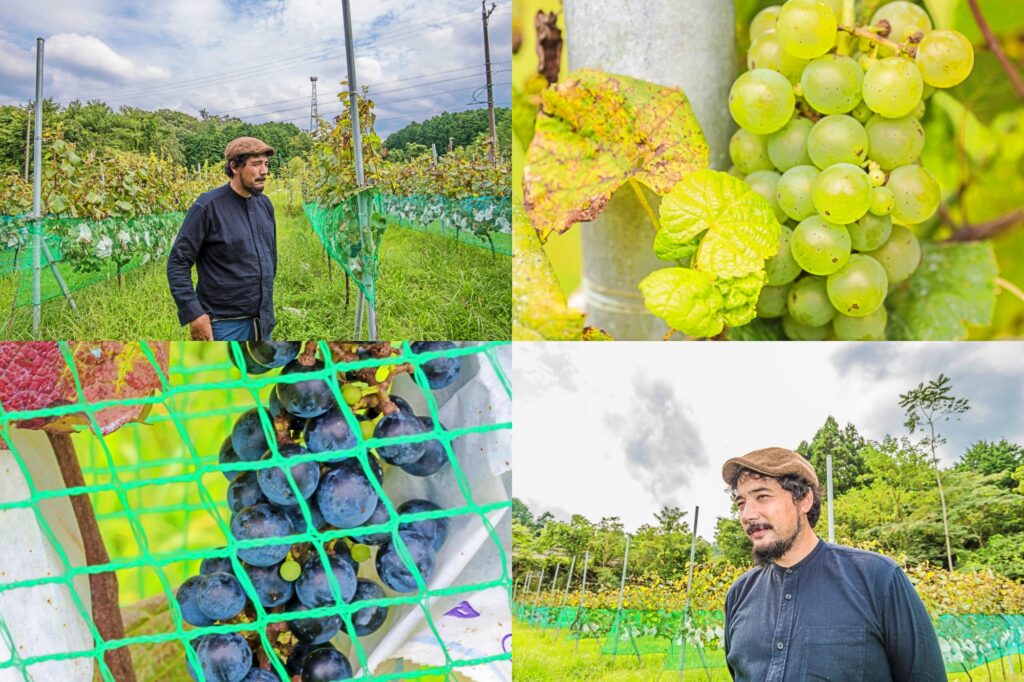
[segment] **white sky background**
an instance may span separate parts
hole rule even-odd
[[[308,130],[311,86],[309,76],[318,75],[319,114],[329,119],[343,107],[335,97],[346,74],[341,0],[183,0],[148,2],[117,0],[40,0],[0,3],[0,104],[25,104],[35,96],[35,37],[46,38],[44,96],[60,101],[101,99],[116,109],[124,104],[148,110],[168,108],[196,115],[203,108],[212,114],[229,113],[249,122],[288,121]],[[423,121],[439,113],[486,106],[485,78],[481,6],[479,0],[351,0],[358,85],[370,85],[370,97],[377,101],[378,133],[383,137],[413,121]],[[497,7],[489,22],[495,105],[510,107],[511,0],[495,0]]]
[[[514,492],[537,516],[547,510],[565,522],[576,512],[595,522],[602,517],[619,516],[629,531],[654,520],[653,514],[666,504],[681,507],[691,522],[694,505],[700,505],[699,534],[712,541],[716,517],[730,514],[730,504],[720,472],[725,459],[767,446],[797,447],[801,440],[810,440],[831,413],[842,427],[852,421],[863,437],[875,440],[906,434],[899,395],[944,373],[951,378],[954,396],[968,399],[972,409],[958,421],[939,425],[948,442],[939,453],[944,464],[953,464],[970,444],[980,439],[1024,441],[1024,343],[668,343],[614,342],[610,343],[521,343],[514,347]]]

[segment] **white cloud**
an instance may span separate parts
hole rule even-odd
[[[124,84],[139,80],[147,79],[166,78],[171,74],[167,69],[154,66],[136,64],[130,59],[119,54],[101,40],[91,35],[82,35],[74,33],[57,34],[45,43],[44,57],[47,65],[76,76],[97,80]]]
[[[898,395],[943,372],[952,378],[954,395],[969,399],[972,409],[959,421],[941,425],[941,433],[950,440],[939,452],[944,464],[952,464],[973,441],[1005,438],[1024,444],[1024,363],[1021,344],[853,344],[621,343],[607,344],[517,344],[514,353],[515,494],[537,511],[580,513],[595,521],[604,516],[620,516],[630,531],[650,521],[663,504],[672,504],[692,513],[694,505],[701,506],[700,534],[711,540],[716,517],[731,513],[720,471],[725,459],[771,445],[793,448],[812,436],[831,414],[842,426],[851,421],[864,437],[875,440],[906,433]]]

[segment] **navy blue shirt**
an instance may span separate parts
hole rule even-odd
[[[184,326],[207,312],[212,319],[259,317],[263,337],[268,337],[275,323],[273,308],[273,283],[277,265],[276,226],[273,206],[269,198],[261,194],[243,198],[227,184],[201,195],[189,210],[171,248],[167,264],[167,274],[172,296],[177,304],[179,321]],[[191,272],[194,264],[198,273],[198,284],[193,290]]]
[[[736,580],[726,596],[724,644],[729,671],[737,681],[775,682],[812,680],[937,682],[947,680],[937,636],[926,609],[906,575],[892,559],[874,553],[819,541],[810,554],[797,564],[786,569],[772,563],[752,569]]]

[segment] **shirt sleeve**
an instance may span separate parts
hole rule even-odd
[[[728,656],[730,649],[730,636],[731,614],[733,606],[733,598],[734,592],[731,587],[727,593],[725,602],[724,615],[723,642],[723,649],[725,654],[728,671],[731,678],[735,680],[735,672],[728,661]]]
[[[885,646],[891,670],[895,681],[932,682],[944,682],[947,678],[938,639],[929,615],[914,587],[902,570],[895,566],[890,579],[888,596],[883,605],[883,627],[885,634]]]
[[[194,203],[187,214],[170,250],[167,265],[167,275],[171,294],[178,308],[178,316],[180,325],[186,325],[202,315],[206,312],[200,302],[193,286],[191,272],[201,247],[209,232],[209,217],[205,207]]]
[[[273,232],[272,252],[273,268],[273,272],[276,278],[278,258],[276,234],[276,216],[274,207],[268,196],[267,201],[269,206],[269,210]]]

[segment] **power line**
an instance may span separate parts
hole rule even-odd
[[[271,69],[260,65],[229,72],[223,72],[208,76],[183,80],[158,86],[115,91],[119,93],[104,97],[101,93],[98,98],[108,101],[114,101],[165,94],[202,87],[207,87],[233,81],[239,81],[281,72],[302,65],[321,63],[343,53],[343,46],[322,48],[310,55],[298,56],[278,61]],[[475,17],[463,21],[455,22],[426,31],[411,30],[409,25],[391,32],[383,32],[371,37],[356,40],[355,45],[364,47],[373,44],[377,39],[388,37],[390,42],[395,43],[410,38],[423,36],[450,28],[454,26],[475,21]]]
[[[374,88],[380,85],[407,82],[423,78],[462,71],[469,69],[479,68],[478,65],[474,65],[448,70],[421,74],[404,78],[378,82],[369,87]],[[230,113],[280,104],[301,101],[305,101],[308,97],[303,95],[298,97],[252,105],[216,112],[210,112],[209,116],[222,116]],[[345,94],[347,91],[340,91],[335,93],[330,97],[333,98],[341,94]],[[511,60],[505,60],[502,62],[494,62],[500,64],[511,64]],[[484,72],[478,72],[477,76]]]

